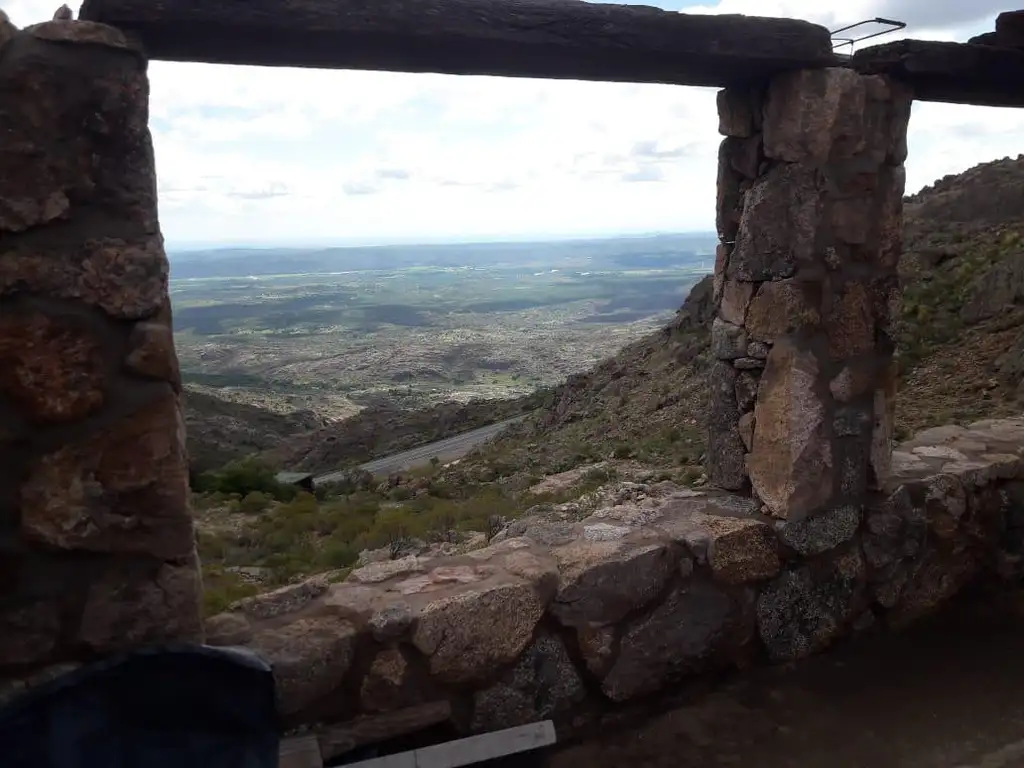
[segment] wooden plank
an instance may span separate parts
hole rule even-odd
[[[974,44],[910,40],[901,40],[895,42],[863,49],[854,54],[851,65],[861,73],[889,75],[910,85],[917,100],[1008,107],[1024,107],[1024,51]]]
[[[318,735],[320,750],[324,760],[328,760],[362,746],[379,743],[423,729],[448,720],[452,714],[449,701],[438,701],[384,714],[360,718],[345,724],[322,731]]]
[[[151,58],[179,61],[504,76],[721,86],[764,79],[775,72],[835,63],[828,30],[805,21],[728,15],[687,15],[644,6],[587,3],[576,0],[173,0],[85,0],[78,18],[110,24],[138,36]]]
[[[460,768],[507,756],[550,746],[556,743],[556,734],[552,721],[543,721],[418,749],[352,764],[349,768]]]
[[[279,768],[323,768],[323,762],[318,741],[315,735],[305,735],[303,736],[291,737],[281,740],[279,751]]]
[[[416,750],[416,768],[457,768],[553,745],[557,739],[552,721],[545,721],[480,735]]]

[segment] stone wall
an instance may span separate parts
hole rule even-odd
[[[888,472],[895,390],[894,339],[891,323],[897,315],[900,292],[896,268],[901,249],[906,132],[910,111],[910,92],[878,76],[861,76],[848,69],[834,68],[796,72],[774,78],[763,90],[719,92],[720,131],[725,135],[719,156],[717,228],[721,239],[715,265],[716,318],[712,332],[713,370],[708,466],[711,482],[725,490],[751,491],[773,517],[794,521],[824,514],[844,529],[852,526],[868,491],[879,487]]]
[[[153,155],[148,128],[148,88],[145,59],[115,30],[83,22],[55,21],[18,31],[0,15],[0,298],[0,683],[21,679],[46,666],[67,664],[146,643],[201,638],[198,575],[193,528],[188,506],[187,467],[178,398],[180,388],[167,291],[168,268],[158,224]]]
[[[336,584],[327,576],[244,601],[206,622],[208,643],[248,646],[274,663],[280,710],[287,724],[313,724],[325,759],[356,746],[364,733],[376,740],[443,720],[464,732],[491,730],[546,718],[571,728],[608,706],[670,689],[699,675],[759,663],[792,661],[822,650],[847,635],[900,625],[931,611],[979,578],[1017,579],[1024,574],[1024,422],[1023,418],[928,430],[894,453],[891,480],[848,528],[771,520],[751,498],[716,491],[702,493],[668,483],[612,485],[588,498],[515,523],[486,548],[453,558],[428,560],[414,558],[371,564]]]

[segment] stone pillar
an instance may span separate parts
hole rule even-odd
[[[146,61],[117,30],[86,22],[52,21],[17,32],[0,12],[0,523],[0,688],[11,694],[19,681],[110,652],[155,643],[201,639],[200,583],[192,522],[188,506],[187,463],[179,404],[180,385],[167,290],[168,268],[158,224],[153,155],[149,133]]]
[[[863,76],[844,68],[798,71],[776,77],[762,89],[721,91],[719,95],[720,130],[724,135],[719,158],[717,223],[720,239],[715,269],[716,316],[712,334],[713,355],[709,474],[714,485],[737,491],[750,489],[775,517],[795,521],[841,509],[858,511],[868,492],[883,482],[888,470],[895,388],[894,346],[900,294],[896,268],[902,246],[902,203],[910,93],[880,76]]]

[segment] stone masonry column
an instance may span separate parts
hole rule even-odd
[[[160,642],[201,640],[200,583],[188,494],[183,425],[179,410],[180,385],[167,290],[168,268],[158,224],[153,155],[149,133],[146,61],[117,30],[86,22],[52,21],[17,32],[0,11],[0,691],[11,695],[26,681],[114,651]]]
[[[906,89],[879,76],[862,76],[846,68],[798,71],[774,78],[765,88],[719,92],[720,131],[726,136],[719,151],[718,228],[720,239],[715,269],[716,319],[713,326],[712,412],[709,440],[709,475],[714,484],[729,490],[751,490],[772,515],[792,522],[825,515],[852,535],[868,492],[883,482],[888,471],[896,379],[893,323],[898,319],[900,295],[896,266],[901,252],[906,132],[912,98]]]

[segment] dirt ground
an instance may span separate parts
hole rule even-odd
[[[599,737],[545,754],[533,754],[499,762],[505,768],[716,768],[743,766],[762,768],[1024,768],[1024,592],[1016,595],[966,602],[946,614],[899,634],[865,638],[790,668],[780,667],[748,672],[692,705],[666,705],[666,711],[637,724],[606,729]]]

